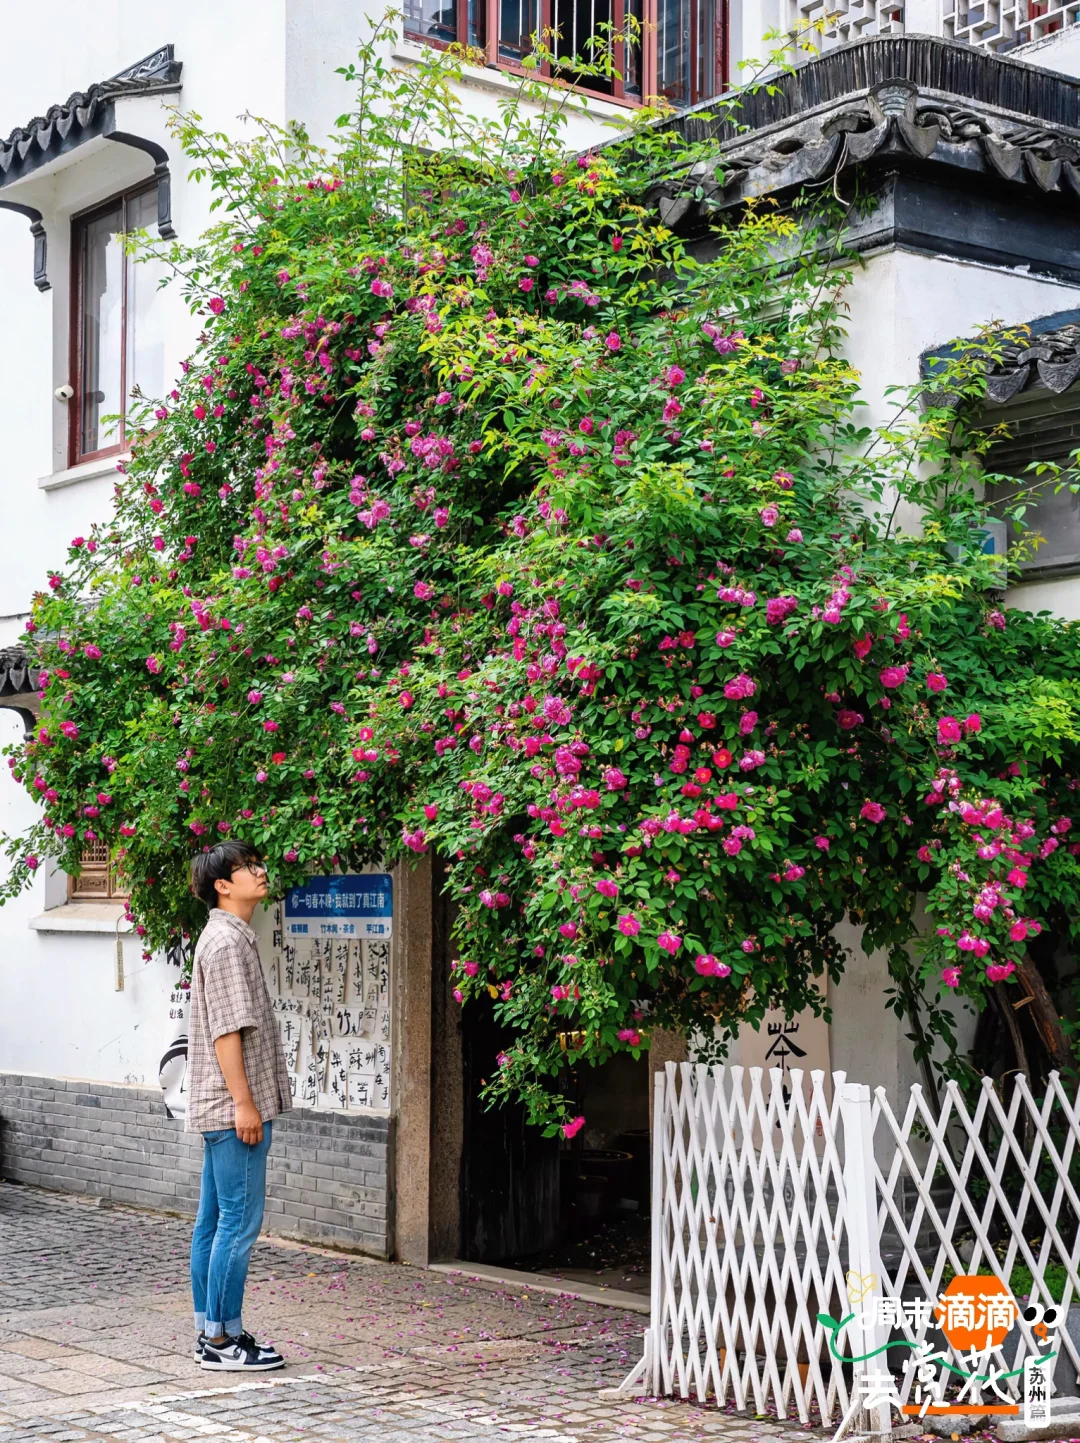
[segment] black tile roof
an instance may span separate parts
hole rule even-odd
[[[0,141],[0,187],[11,184],[86,140],[103,133],[112,113],[112,102],[124,96],[170,92],[179,88],[182,63],[174,59],[173,46],[169,43],[112,77],[73,94],[65,102],[50,107],[44,116],[36,117],[24,126],[16,127],[6,139]]]
[[[23,647],[19,646],[0,648],[0,698],[23,695],[36,690],[40,673],[40,669],[29,660]]]
[[[1048,392],[1056,396],[1072,389],[1080,379],[1080,310],[1073,309],[1034,319],[1025,325],[1005,328],[999,335],[998,342],[986,355],[988,404],[1004,405],[1025,392]],[[937,366],[958,352],[956,343],[950,343],[923,354],[921,365],[924,375],[933,375]]]

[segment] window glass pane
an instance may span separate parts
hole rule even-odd
[[[152,261],[138,261],[128,256],[127,347],[126,389],[129,398],[134,386],[138,386],[145,396],[160,400],[165,390],[164,360],[165,294],[158,286],[163,267]],[[153,189],[129,200],[127,222],[128,231],[151,230],[157,223],[157,192]]]
[[[499,13],[500,20],[499,53],[501,58],[520,61],[529,55],[532,49],[531,37],[539,31],[539,24],[537,0],[500,0]]]
[[[624,13],[627,18],[626,31],[627,35],[633,37],[633,41],[624,45],[623,74],[625,95],[637,98],[642,98],[642,69],[641,48],[642,28],[644,23],[642,0],[625,0]]]
[[[468,22],[468,43],[470,47],[482,49],[485,44],[485,27],[486,7],[485,0],[468,0],[467,8]]]
[[[691,26],[691,0],[659,0],[658,15],[658,93],[677,106],[684,106],[690,103],[691,89],[690,60]]]
[[[1029,555],[1020,568],[1022,574],[1040,575],[1080,568],[1080,497],[1066,487],[1055,493],[1056,480],[1047,479],[1040,487],[1040,479],[1033,471],[1018,479],[1016,488],[998,487],[996,496],[1013,495],[1020,490],[1032,490],[1034,503],[1028,502],[1022,526],[1015,526],[1010,520],[1007,525],[1008,543],[1026,542]],[[1068,467],[1067,457],[1061,457],[1060,465]]]
[[[690,103],[711,98],[716,94],[715,74],[718,39],[716,32],[716,8],[714,0],[697,0],[697,19],[695,87]]]
[[[990,407],[984,415],[984,423],[1008,428],[991,447],[986,463],[989,470],[1017,478],[1015,484],[1006,481],[990,491],[990,497],[999,513],[1025,492],[1024,526],[1008,525],[1008,544],[1027,539],[1031,553],[1020,569],[1026,576],[1051,575],[1080,570],[1080,497],[1065,487],[1055,494],[1056,479],[1049,473],[1038,474],[1029,468],[1032,463],[1052,461],[1068,472],[1065,482],[1075,484],[1076,474],[1071,469],[1073,453],[1080,447],[1080,401],[1070,390],[1057,398],[1043,390],[1034,390],[1003,407]],[[1038,536],[1044,540],[1032,550],[1030,543]]]
[[[407,34],[436,39],[450,44],[456,40],[456,21],[454,0],[404,0],[404,29]]]
[[[613,46],[613,13],[611,0],[553,0],[553,15],[557,36],[553,48],[557,57],[567,63],[561,74],[568,81],[602,93],[612,93],[612,81],[605,75],[576,74],[571,63],[574,59],[593,64],[614,63]]]
[[[101,416],[118,414],[121,409],[121,373],[123,306],[122,298],[123,248],[119,237],[122,229],[122,207],[118,204],[114,209],[87,222],[83,228],[81,297],[82,301],[81,334],[82,360],[81,432],[80,445],[83,455],[117,444],[119,438],[115,427],[104,428]]]

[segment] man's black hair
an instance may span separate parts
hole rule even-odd
[[[220,843],[194,857],[191,866],[191,892],[213,910],[218,904],[218,894],[215,887],[216,880],[230,880],[233,872],[249,863],[262,861],[258,848],[238,840]]]

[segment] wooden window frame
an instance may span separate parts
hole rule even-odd
[[[615,70],[611,92],[583,84],[573,84],[546,60],[534,68],[499,54],[499,18],[500,0],[478,0],[483,16],[483,45],[488,67],[513,75],[539,79],[568,88],[574,92],[621,107],[637,108],[658,97],[657,23],[659,0],[642,0],[641,96],[625,94],[625,40],[615,40],[613,61]],[[715,0],[714,21],[713,78],[704,95],[692,94],[685,104],[692,107],[728,89],[728,0]],[[691,0],[690,41],[691,51],[689,68],[692,88],[698,68],[698,0]],[[463,41],[449,42],[410,31],[406,26],[402,32],[407,40],[444,51]],[[455,27],[458,36],[468,35],[469,0],[455,0]],[[551,32],[554,0],[539,0],[541,34]],[[619,34],[625,22],[625,0],[611,0],[613,30]]]
[[[98,860],[84,861],[83,868],[78,877],[69,874],[68,881],[68,902],[73,903],[127,902],[131,894],[121,889],[116,880],[114,865],[111,859],[104,861]],[[83,852],[84,860],[87,853],[93,851],[94,843]]]
[[[71,216],[71,255],[69,333],[70,383],[74,391],[68,413],[68,464],[72,466],[121,454],[127,449],[126,420],[128,401],[127,373],[128,353],[128,291],[130,279],[130,266],[126,254],[121,271],[120,420],[118,442],[92,451],[82,451],[84,412],[84,356],[85,240],[89,223],[121,205],[124,234],[128,233],[128,215],[131,202],[157,189],[157,181],[149,180],[128,188]]]
[[[485,7],[485,48],[489,65],[509,74],[540,79],[565,87],[576,93],[627,108],[639,108],[653,91],[656,77],[656,17],[658,0],[642,0],[643,15],[642,38],[642,96],[626,96],[625,91],[625,41],[620,38],[614,43],[612,90],[608,91],[569,81],[546,59],[537,67],[528,66],[499,54],[499,16],[500,0],[482,0]],[[552,32],[554,0],[539,0],[539,32],[543,35]],[[611,0],[613,32],[620,36],[625,20],[625,0]]]
[[[468,20],[469,0],[454,0],[455,41],[446,41],[434,36],[423,35],[409,29],[407,20],[403,20],[403,34],[406,39],[415,43],[427,45],[440,50],[448,50],[457,45],[468,46],[468,41],[460,38],[468,35]]]

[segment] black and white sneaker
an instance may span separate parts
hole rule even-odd
[[[286,1360],[270,1345],[260,1345],[249,1333],[243,1332],[236,1338],[228,1338],[221,1345],[205,1341],[201,1361],[202,1368],[207,1370],[243,1372],[268,1371],[284,1367]]]
[[[199,1332],[194,1349],[194,1361],[198,1363],[202,1362],[206,1340],[206,1336],[205,1332]]]

